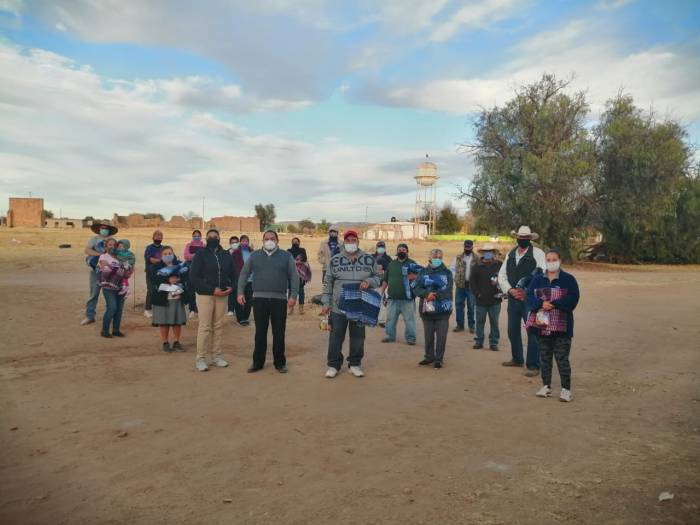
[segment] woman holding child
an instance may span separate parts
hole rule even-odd
[[[172,247],[166,245],[162,250],[161,262],[154,265],[148,270],[151,272],[150,279],[153,287],[152,294],[153,315],[152,320],[152,326],[159,327],[162,344],[162,351],[167,352],[177,351],[184,352],[184,348],[180,342],[181,330],[182,326],[186,324],[186,316],[184,303],[185,293],[185,277],[187,273],[187,265],[179,263],[175,257]],[[172,328],[173,340],[172,347],[169,342],[169,334]]]
[[[120,327],[125,297],[128,290],[128,280],[133,272],[133,265],[119,260],[117,247],[118,243],[115,238],[111,237],[105,240],[105,252],[100,255],[97,262],[97,284],[102,290],[107,307],[103,318],[101,336],[106,338],[117,337],[124,337],[124,334],[120,331]],[[110,325],[113,330],[110,334]]]

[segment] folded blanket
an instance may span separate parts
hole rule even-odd
[[[373,289],[360,290],[360,283],[349,283],[343,284],[339,304],[339,308],[346,316],[348,320],[357,322],[364,325],[377,326],[379,312],[381,304],[381,295]]]
[[[156,275],[168,277],[172,275],[182,275],[188,272],[189,268],[188,264],[185,261],[180,263],[176,263],[171,266],[165,266],[159,270]]]

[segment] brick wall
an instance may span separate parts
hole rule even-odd
[[[44,200],[41,198],[9,198],[8,223],[9,227],[44,227]]]

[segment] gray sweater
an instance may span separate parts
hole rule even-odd
[[[290,288],[289,298],[297,298],[300,280],[296,268],[295,261],[288,252],[278,248],[270,254],[262,249],[254,251],[244,265],[240,273],[238,281],[238,294],[242,295],[249,277],[252,273],[253,297],[263,298],[288,299],[287,292]]]
[[[322,300],[323,305],[331,307],[333,312],[342,313],[338,307],[343,284],[355,283],[367,281],[371,288],[378,288],[381,283],[381,277],[378,271],[376,260],[373,256],[360,250],[356,253],[357,257],[354,263],[345,251],[341,248],[341,252],[330,259],[324,282]]]

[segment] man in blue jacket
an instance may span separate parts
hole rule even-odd
[[[552,359],[556,359],[561,381],[560,401],[567,402],[572,401],[571,384],[571,370],[569,357],[573,335],[574,321],[573,311],[577,306],[580,294],[578,284],[574,276],[560,268],[561,256],[558,250],[552,248],[546,252],[546,273],[535,275],[527,288],[527,302],[530,312],[526,324],[528,331],[537,335],[539,345],[541,374],[543,387],[535,394],[539,397],[551,397]]]

